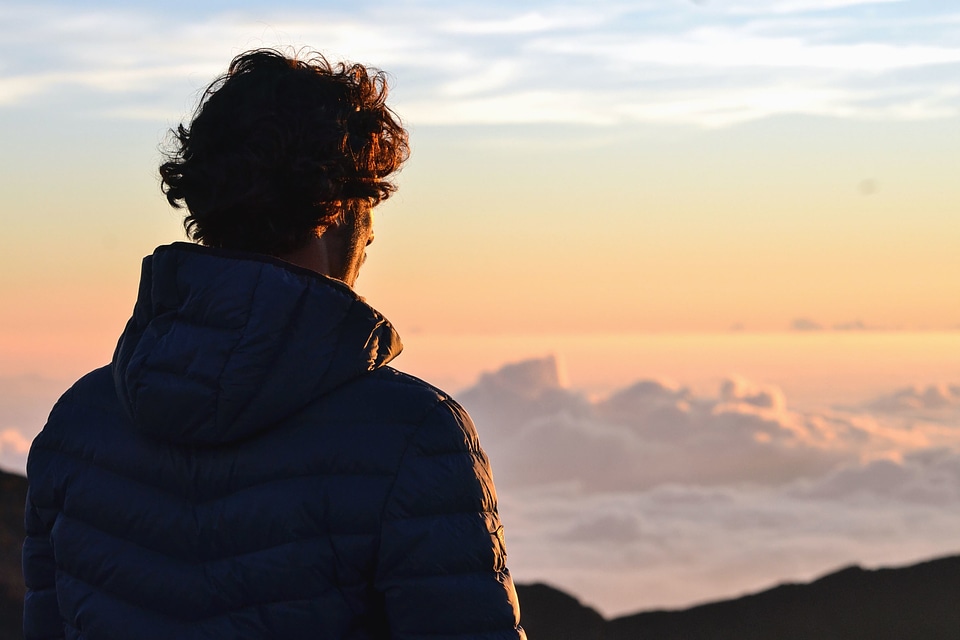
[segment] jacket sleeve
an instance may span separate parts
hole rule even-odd
[[[50,532],[55,515],[52,511],[38,508],[34,502],[32,488],[28,489],[25,511],[25,528],[26,536],[23,546],[23,574],[27,590],[25,596],[23,626],[25,640],[52,640],[64,637],[64,629],[59,609],[55,581],[55,563],[53,549],[50,540]]]
[[[496,494],[488,461],[481,449],[473,423],[461,406],[447,398],[431,411],[409,441],[383,512],[376,587],[383,594],[392,640],[419,638],[473,640],[526,640],[519,623],[519,607],[514,586],[505,562],[503,531],[497,511]]]

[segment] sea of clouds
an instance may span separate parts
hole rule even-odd
[[[599,399],[563,386],[554,357],[505,365],[456,395],[472,414],[494,468],[512,570],[518,582],[546,581],[566,590],[609,615],[657,607],[677,607],[762,589],[785,580],[808,580],[850,563],[891,566],[960,551],[960,386],[936,385],[899,389],[861,405],[802,410],[792,408],[778,387],[735,378],[723,381],[711,396],[659,380],[642,380]],[[30,441],[66,383],[23,376],[0,379],[0,467],[22,473]]]
[[[847,564],[895,565],[960,551],[960,386],[936,385],[901,389],[862,405],[814,410],[793,410],[778,387],[732,378],[724,381],[712,396],[696,395],[685,387],[644,379],[604,398],[592,400],[561,385],[553,357],[509,365],[483,376],[459,397],[473,415],[494,466],[513,570],[519,581],[543,580],[558,585],[609,614],[655,607],[675,607],[765,588],[783,580],[807,580]]]

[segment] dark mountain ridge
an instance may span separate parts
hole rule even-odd
[[[26,479],[21,476],[0,471],[0,640],[22,639],[21,619],[24,590],[21,568],[21,549],[23,534],[23,521],[27,484]]]
[[[649,611],[607,620],[570,596],[545,585],[518,586],[525,626],[534,640],[730,640],[960,640],[960,556],[950,556],[906,567],[869,570],[852,565],[807,584],[783,584],[758,593],[678,610]]]
[[[649,611],[608,620],[567,594],[544,584],[518,585],[524,625],[531,640],[734,640],[960,640],[960,556],[951,556],[903,568],[870,570],[850,566],[808,584],[786,584],[755,594],[674,611]],[[23,590],[20,566],[20,553],[26,480],[20,476],[0,471],[0,640],[20,640]]]

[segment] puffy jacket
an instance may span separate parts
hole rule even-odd
[[[451,397],[422,381],[384,365],[400,352],[400,340],[388,321],[342,283],[271,258],[180,243],[160,248],[144,260],[138,301],[110,365],[84,376],[58,401],[29,455],[24,572],[28,589],[24,610],[25,639],[310,639],[411,638],[491,640],[524,638],[513,584],[506,566],[503,536],[490,469],[469,416]]]

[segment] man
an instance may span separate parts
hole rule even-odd
[[[144,260],[139,297],[110,365],[86,375],[61,398],[31,449],[24,554],[26,639],[443,638],[498,639],[525,638],[505,554],[492,477],[472,424],[464,410],[444,392],[386,366],[402,347],[393,327],[351,290],[373,235],[371,209],[395,189],[387,179],[407,159],[407,134],[384,102],[388,90],[382,75],[358,66],[330,65],[321,57],[293,59],[268,49],[237,56],[224,76],[210,85],[190,125],[177,128],[175,148],[159,171],[170,204],[187,207],[186,230],[201,245],[181,243],[159,248]]]

